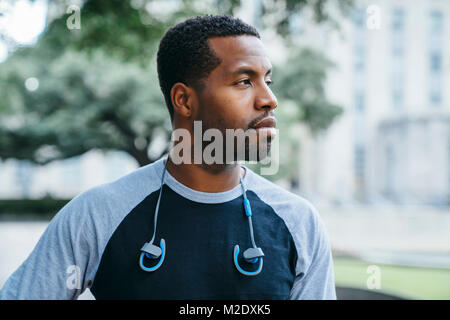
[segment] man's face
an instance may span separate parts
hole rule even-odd
[[[241,129],[245,131],[249,129],[256,129],[257,137],[264,135],[268,137],[259,141],[267,141],[266,150],[270,150],[270,141],[276,133],[274,128],[275,124],[273,110],[277,105],[277,99],[269,87],[272,74],[272,66],[261,40],[253,36],[244,35],[240,36],[217,37],[208,39],[210,47],[222,61],[220,65],[212,71],[204,81],[204,89],[198,94],[199,108],[194,120],[201,120],[204,131],[210,128],[218,128],[223,134],[225,144],[225,129]],[[261,144],[257,145],[257,139],[246,140],[246,152],[250,148],[264,147]]]

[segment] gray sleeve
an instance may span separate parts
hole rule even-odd
[[[75,299],[92,285],[104,250],[112,234],[127,214],[150,194],[159,188],[160,182],[155,166],[151,164],[140,168],[125,176],[113,182],[97,186],[86,191],[74,198],[60,210],[52,220],[31,253],[18,269],[13,273],[0,290],[0,299],[45,299],[49,300],[64,299]],[[159,163],[162,167],[162,158]]]
[[[304,273],[297,274],[289,298],[291,300],[336,300],[333,261],[329,239],[324,225],[322,220],[313,206],[312,208],[314,213],[313,226],[310,231],[314,232],[310,253],[306,255],[310,261],[309,265]]]
[[[91,254],[92,245],[88,238],[94,236],[89,229],[86,195],[82,195],[73,199],[61,209],[51,221],[32,252],[22,264],[9,278],[0,291],[0,299],[14,300],[19,299],[75,299],[87,288],[90,279],[86,276],[88,269],[92,268],[94,260]]]

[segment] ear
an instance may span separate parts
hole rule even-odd
[[[174,115],[178,115],[184,118],[190,118],[194,112],[193,107],[193,103],[195,92],[192,88],[188,86],[181,82],[178,82],[172,87],[171,92],[171,98],[172,104],[174,108]]]

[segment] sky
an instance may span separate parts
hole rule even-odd
[[[43,32],[45,28],[47,9],[48,5],[47,0],[36,0],[33,2],[26,0],[8,1],[10,0],[0,0],[0,33],[12,39],[22,45],[33,45],[37,40],[39,35]],[[0,63],[6,60],[8,56],[8,49],[5,43],[0,40]]]

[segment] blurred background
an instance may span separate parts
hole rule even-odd
[[[450,299],[450,44],[450,5],[449,0],[281,0],[189,0],[0,0],[0,287],[29,254],[51,219],[68,200],[94,186],[112,181],[160,158],[167,150],[171,126],[157,78],[155,54],[160,40],[166,29],[189,17],[205,14],[232,14],[255,26],[260,32],[274,66],[273,89],[280,103],[276,111],[280,141],[280,171],[267,178],[312,202],[323,218],[331,240],[339,296],[353,298]],[[81,298],[91,299],[87,291]]]

